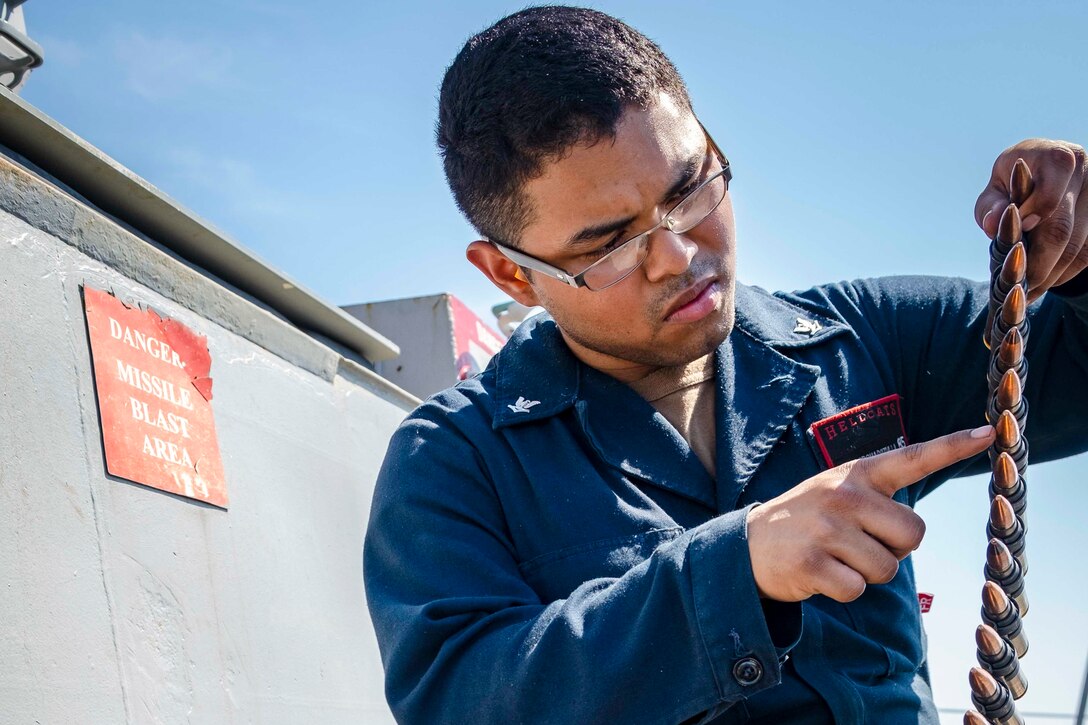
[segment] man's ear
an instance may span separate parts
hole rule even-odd
[[[528,308],[540,305],[536,292],[526,279],[518,266],[486,241],[478,240],[469,244],[466,250],[466,258],[476,267],[496,286],[516,301]]]

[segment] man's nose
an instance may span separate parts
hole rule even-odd
[[[672,232],[666,227],[657,230],[651,235],[649,252],[645,264],[647,279],[653,283],[671,276],[675,276],[684,273],[688,269],[698,250],[697,244],[683,235]]]

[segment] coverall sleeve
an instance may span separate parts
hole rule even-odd
[[[925,441],[959,429],[972,428],[985,422],[989,352],[982,344],[989,297],[988,285],[961,279],[922,277],[897,277],[864,281],[824,288],[862,338],[871,341],[871,350],[891,372],[895,389],[906,392],[907,432],[911,442]],[[1088,292],[1084,275],[1062,289],[1049,292],[1028,308],[1030,329],[1026,351],[1029,365],[1025,393],[1030,406],[1028,435],[1031,461],[1041,462],[1071,455],[1088,449],[1088,432],[1083,411],[1088,410]],[[909,489],[914,501],[953,476],[982,473],[990,469],[986,456],[980,456],[927,478]]]
[[[445,419],[451,412],[431,401],[415,412],[395,434],[379,477],[364,549],[364,580],[386,672],[386,697],[401,723],[575,723],[604,722],[675,723],[708,720],[738,700],[776,685],[781,679],[779,656],[800,637],[800,606],[760,602],[752,576],[745,529],[747,509],[732,512],[681,534],[620,577],[586,581],[565,599],[544,603],[520,576],[501,502],[477,447]],[[748,663],[741,675],[762,671],[756,682],[744,686],[733,673],[739,663]]]

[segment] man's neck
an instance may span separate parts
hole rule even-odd
[[[599,371],[611,376],[624,383],[630,383],[641,379],[660,368],[655,366],[625,360],[592,350],[578,343],[572,339],[560,328],[564,340],[575,357],[585,364]]]

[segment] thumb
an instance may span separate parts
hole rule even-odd
[[[992,183],[981,193],[976,202],[974,213],[976,223],[991,240],[996,236],[1001,213],[1009,205],[1009,198],[1006,190]]]

